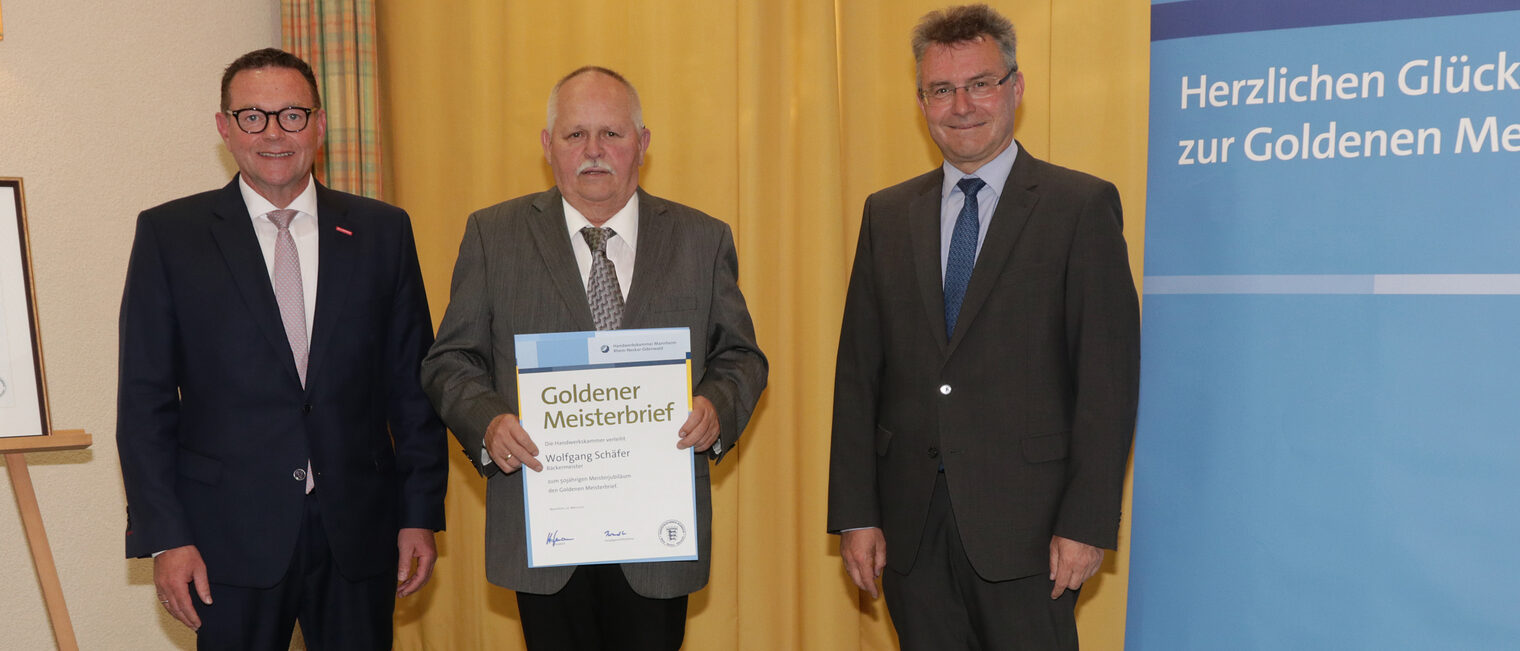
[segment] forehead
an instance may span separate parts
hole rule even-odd
[[[975,40],[946,45],[933,43],[926,50],[918,69],[924,85],[958,82],[984,75],[1000,76],[1006,72],[1001,51],[993,40],[985,37],[979,37]]]
[[[562,85],[557,97],[556,114],[557,126],[632,124],[632,98],[622,82],[597,72],[588,72],[567,81]]]
[[[295,105],[311,106],[315,99],[308,83],[301,73],[291,68],[275,67],[266,67],[238,71],[227,88],[232,109],[257,104],[278,104],[279,106],[268,106],[264,108],[276,108]]]

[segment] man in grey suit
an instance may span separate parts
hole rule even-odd
[[[855,585],[874,596],[879,575],[902,646],[909,649],[1076,649],[1075,592],[1101,565],[1103,549],[1116,547],[1123,478],[1133,432],[1138,390],[1138,304],[1127,259],[1117,190],[1106,181],[1040,161],[1013,140],[1015,113],[1024,91],[1011,22],[982,4],[929,13],[913,33],[920,106],[945,162],[942,167],[868,197],[847,295],[837,365],[827,529],[841,535],[841,557]]]
[[[541,141],[557,187],[482,209],[469,217],[456,264],[449,303],[435,344],[421,367],[426,392],[483,476],[487,477],[487,578],[516,592],[525,638],[530,649],[678,649],[684,636],[687,595],[706,585],[711,553],[711,504],[708,462],[697,462],[698,561],[532,568],[527,567],[521,469],[543,470],[531,434],[517,419],[514,335],[616,328],[688,327],[691,333],[692,413],[671,437],[671,445],[703,452],[715,463],[733,450],[764,388],[768,368],[737,282],[737,257],[727,225],[691,208],[647,194],[638,188],[638,172],[650,140],[634,87],[611,69],[588,67],[571,72],[553,88]]]

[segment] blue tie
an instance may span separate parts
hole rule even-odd
[[[958,186],[965,196],[965,201],[954,226],[947,261],[943,293],[947,341],[953,335],[968,283],[975,263],[977,242],[979,233],[979,208],[977,194],[985,184],[980,178],[968,176],[958,181]]]

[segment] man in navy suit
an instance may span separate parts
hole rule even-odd
[[[153,556],[158,599],[172,616],[196,631],[201,649],[286,649],[297,620],[311,649],[389,649],[395,598],[416,592],[429,578],[436,555],[432,532],[443,529],[447,466],[444,430],[418,384],[419,364],[432,341],[431,323],[408,216],[397,207],[320,187],[312,176],[313,160],[327,127],[313,73],[304,61],[280,50],[264,49],[239,57],[224,73],[217,128],[240,170],[226,187],[153,207],[139,216],[121,309],[117,439],[128,505],[127,557]]]

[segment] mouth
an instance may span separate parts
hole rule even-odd
[[[265,158],[285,158],[293,156],[295,152],[259,152],[258,155]]]

